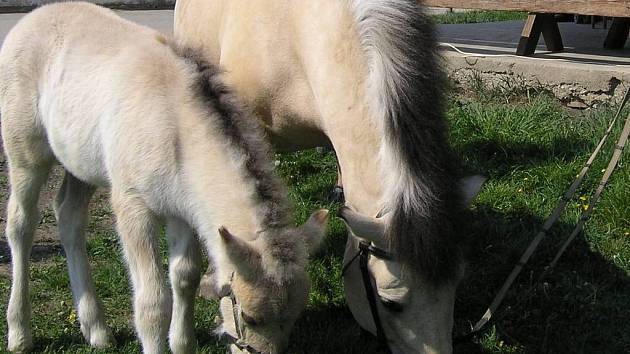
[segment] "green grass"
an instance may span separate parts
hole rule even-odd
[[[605,110],[571,116],[543,96],[528,103],[511,104],[481,103],[456,104],[451,107],[452,143],[463,156],[466,168],[470,171],[485,173],[489,179],[473,208],[474,227],[470,235],[472,243],[468,276],[461,286],[456,309],[458,318],[476,320],[558,200],[578,172],[604,131],[613,111]],[[484,351],[494,353],[620,353],[630,351],[630,329],[626,307],[630,304],[630,236],[630,193],[628,189],[630,174],[626,161],[621,163],[584,233],[574,243],[551,275],[545,278],[542,284],[534,283],[561,243],[571,231],[610,157],[613,144],[611,140],[593,167],[578,195],[537,252],[508,295],[499,317],[503,317],[480,343]],[[619,134],[619,124],[614,133]]]
[[[524,249],[577,173],[604,131],[613,109],[602,109],[588,113],[568,113],[548,98],[541,96],[507,103],[502,99],[467,102],[453,100],[448,112],[451,128],[451,143],[462,157],[466,173],[483,173],[490,178],[472,207],[467,276],[460,286],[455,311],[455,331],[461,332],[480,316]],[[539,283],[534,282],[563,239],[572,229],[603,169],[611,152],[612,141],[603,152],[579,192],[586,200],[575,199],[516,282],[498,316],[500,320],[473,342],[455,347],[456,353],[621,353],[630,351],[630,188],[627,152],[585,231],[575,242],[552,274]],[[117,238],[110,230],[95,229],[95,224],[90,224],[92,236],[88,246],[98,290],[105,304],[108,322],[114,331],[119,346],[109,351],[92,351],[83,341],[74,315],[64,257],[54,254],[45,265],[32,267],[33,325],[36,351],[48,353],[132,353],[140,351],[132,328],[128,281]],[[308,266],[313,285],[309,305],[292,334],[290,353],[374,353],[377,345],[372,338],[362,334],[345,306],[340,272],[346,235],[342,224],[333,217],[325,244]],[[335,180],[335,165],[333,154],[311,150],[306,152],[278,155],[280,172],[290,186],[291,196],[296,206],[296,222],[302,222],[315,208],[326,207],[335,212],[339,205],[330,205],[325,199]],[[225,349],[211,333],[217,313],[216,303],[199,299],[195,321],[202,353],[224,353]],[[10,282],[0,277],[0,312],[5,313]],[[6,322],[0,321],[0,333],[6,333]],[[1,336],[0,347],[6,349],[6,337]],[[97,210],[95,214],[106,214],[108,210]]]
[[[523,20],[527,18],[527,12],[507,11],[472,11],[468,12],[453,12],[445,14],[433,15],[431,17],[437,24],[461,24],[474,23],[495,22],[515,20]]]

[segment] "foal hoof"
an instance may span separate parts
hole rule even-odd
[[[201,279],[199,286],[199,296],[208,300],[217,300],[225,296],[229,296],[230,291],[229,283],[219,289],[217,287],[211,276],[207,274],[204,274]]]
[[[331,192],[328,197],[328,201],[331,202],[343,203],[345,201],[343,187],[339,186],[335,186]]]
[[[109,348],[115,346],[116,342],[111,332],[108,327],[104,324],[92,324],[91,326],[83,325],[83,323],[80,327],[83,335],[85,339],[89,344],[92,348],[102,349]]]
[[[116,341],[113,336],[109,329],[105,328],[93,328],[85,338],[89,343],[91,347],[98,349],[104,349],[113,347],[116,345]]]
[[[15,353],[26,353],[30,352],[33,347],[32,338],[31,333],[21,333],[19,334],[13,331],[9,331],[8,338],[8,348],[7,346],[8,351]]]

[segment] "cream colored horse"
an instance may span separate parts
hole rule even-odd
[[[36,207],[39,192],[55,159],[67,170],[55,206],[80,325],[86,340],[94,347],[107,347],[113,341],[91,278],[84,237],[89,199],[97,186],[109,188],[117,226],[133,285],[135,327],[145,353],[162,353],[167,337],[173,353],[193,353],[195,349],[193,310],[200,274],[198,237],[205,245],[216,270],[217,288],[226,293],[231,291],[241,307],[245,343],[261,352],[276,353],[286,348],[289,332],[307,300],[309,284],[305,268],[308,253],[325,234],[326,210],[318,211],[300,228],[291,227],[291,215],[284,187],[273,174],[268,148],[258,124],[246,115],[219,77],[219,70],[192,51],[172,44],[155,31],[123,20],[110,11],[90,4],[73,2],[45,6],[24,17],[10,32],[0,52],[0,105],[5,149],[8,160],[11,190],[9,200],[6,234],[11,247],[13,279],[7,314],[9,351],[22,352],[31,348],[29,288],[29,258],[34,230],[39,220]],[[172,293],[167,289],[157,246],[161,224],[165,223],[169,249],[169,274]]]
[[[448,353],[452,351],[451,337],[455,291],[463,271],[462,240],[468,230],[459,216],[477,192],[483,179],[477,176],[460,181],[457,175],[458,165],[449,148],[443,111],[444,81],[432,26],[416,0],[329,0],[307,1],[275,0],[177,0],[175,14],[175,37],[183,43],[204,47],[205,57],[227,69],[226,78],[264,123],[275,145],[281,149],[299,149],[332,144],[338,156],[348,207],[341,212],[351,232],[344,257],[346,264],[356,255],[359,240],[365,239],[395,255],[393,261],[371,257],[368,266],[377,289],[378,309],[390,348],[396,353]],[[353,262],[344,277],[347,302],[353,314],[362,327],[374,333],[375,328],[357,262]]]

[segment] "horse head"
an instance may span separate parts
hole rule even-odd
[[[450,353],[452,349],[451,331],[453,326],[453,312],[456,289],[465,269],[461,263],[456,276],[439,282],[431,280],[400,263],[395,254],[391,252],[387,235],[387,227],[392,215],[388,213],[374,217],[363,215],[349,206],[344,206],[338,214],[346,224],[352,235],[350,242],[369,244],[371,248],[362,248],[369,254],[365,270],[347,264],[344,280],[347,302],[355,318],[363,328],[375,335],[394,353]],[[463,180],[461,184],[464,202],[468,205],[478,192],[485,179],[479,176],[473,176]],[[367,290],[374,293],[372,305]],[[347,247],[346,252],[359,248],[361,253],[361,247]],[[354,255],[346,255],[345,259],[353,259]],[[366,288],[366,279],[371,282]]]

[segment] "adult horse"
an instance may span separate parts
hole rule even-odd
[[[268,145],[263,138],[262,129],[245,113],[220,78],[218,69],[188,49],[176,46],[155,31],[119,18],[112,11],[85,3],[72,2],[45,6],[24,17],[9,33],[0,52],[0,106],[5,150],[9,166],[10,187],[6,233],[11,248],[13,278],[7,314],[9,350],[21,352],[32,347],[28,277],[30,252],[37,216],[37,198],[52,164],[58,160],[67,171],[54,207],[67,260],[74,300],[83,335],[92,346],[105,347],[113,342],[91,279],[84,234],[89,200],[97,186],[109,187],[118,230],[133,284],[135,327],[145,353],[162,353],[167,336],[173,353],[195,352],[193,309],[199,278],[199,247],[195,232],[206,246],[217,274],[238,304],[237,312],[222,315],[237,317],[242,336],[236,344],[265,353],[277,353],[287,346],[289,332],[307,300],[309,284],[305,268],[308,253],[324,235],[327,210],[316,212],[305,225],[294,229],[284,186],[274,174]],[[172,296],[166,287],[158,245],[160,227],[165,222],[169,248],[169,272]]]
[[[267,0],[177,0],[175,12],[175,38],[182,43],[203,47],[204,56],[226,69],[226,79],[261,119],[275,145],[281,149],[299,149],[332,144],[337,155],[348,205],[340,214],[351,230],[344,257],[347,268],[344,278],[347,302],[354,316],[362,327],[386,339],[390,348],[396,353],[447,353],[452,350],[451,339],[455,290],[462,273],[462,237],[467,231],[461,219],[462,211],[479,189],[483,178],[476,177],[461,181],[457,176],[459,166],[447,143],[447,129],[443,114],[444,78],[437,53],[434,28],[416,0],[332,0],[310,1]],[[370,257],[368,264],[377,300],[369,305],[358,262],[352,262],[362,239],[391,254],[392,258]],[[373,318],[380,316],[380,326]]]

